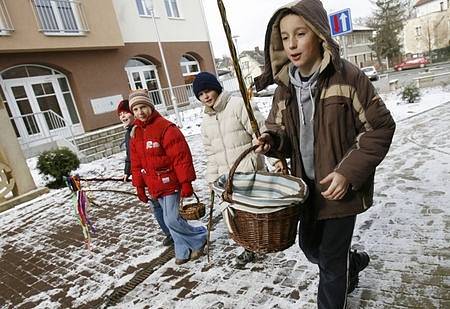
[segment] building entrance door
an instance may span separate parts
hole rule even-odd
[[[131,90],[140,89],[145,89],[149,90],[149,94],[151,98],[154,103],[155,107],[165,106],[164,103],[164,97],[162,93],[156,69],[153,65],[144,65],[146,66],[133,67],[129,67],[125,68],[127,72]]]

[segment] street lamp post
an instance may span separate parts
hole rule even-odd
[[[145,1],[145,4],[147,8],[151,15],[153,22],[157,39],[157,41],[159,48],[163,65],[165,72],[167,78],[169,91],[174,109],[175,114],[178,127],[182,128],[182,122],[180,117],[178,108],[177,103],[177,99],[175,95],[174,94],[172,85],[166,62],[164,53],[160,39],[159,33],[155,18],[153,1]]]
[[[239,54],[238,41],[237,41],[239,37],[239,35],[233,35],[232,38],[235,44],[236,50],[238,57],[239,59]]]
[[[237,57],[239,64],[241,63],[240,58],[238,45],[238,41],[239,35],[233,35],[232,38],[234,42],[236,51]]]

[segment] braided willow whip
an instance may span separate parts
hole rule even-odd
[[[234,67],[238,81],[239,86],[242,97],[244,100],[246,109],[251,123],[252,129],[256,136],[256,137],[260,137],[260,133],[257,122],[255,117],[251,106],[250,101],[242,74],[242,72],[239,64],[239,60],[234,44],[232,40],[231,30],[227,20],[225,7],[222,0],[217,0],[217,2],[221,16],[224,29],[226,36]]]
[[[79,178],[79,180],[84,181],[114,181],[123,182],[125,181],[121,178]]]

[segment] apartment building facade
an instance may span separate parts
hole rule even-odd
[[[353,32],[352,32],[343,36],[336,37],[341,47],[341,56],[361,68],[362,67],[369,66],[375,64],[376,60],[376,55],[370,46],[373,44],[370,39],[372,38],[374,31],[372,28],[364,26],[358,25],[353,25]]]
[[[115,110],[118,102],[127,97],[130,89],[143,88],[149,90],[158,109],[171,108],[172,101],[166,90],[169,79],[174,87],[185,87],[201,69],[214,72],[214,63],[201,0],[106,0],[102,1],[82,0],[0,0],[0,95],[12,120],[12,125],[19,140],[39,139],[57,131],[69,128],[75,135],[110,126],[118,122]],[[158,42],[160,44],[166,61],[167,75]]]
[[[408,56],[424,54],[429,54],[432,50],[444,48],[450,46],[450,0],[418,0],[414,6],[410,18],[406,21],[403,32],[404,34],[404,53]]]

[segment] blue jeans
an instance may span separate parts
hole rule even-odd
[[[153,199],[155,200],[149,200],[148,206],[152,208],[156,219],[161,229],[166,236],[170,236],[170,232],[164,221],[163,215],[163,211],[160,204],[157,199]]]
[[[179,206],[179,192],[159,198],[158,200],[162,207],[163,213],[164,221],[167,226],[174,241],[175,251],[175,257],[178,259],[188,259],[191,251],[197,251],[201,249],[206,242],[207,231],[204,226],[192,226],[184,219],[179,214],[178,208]]]

